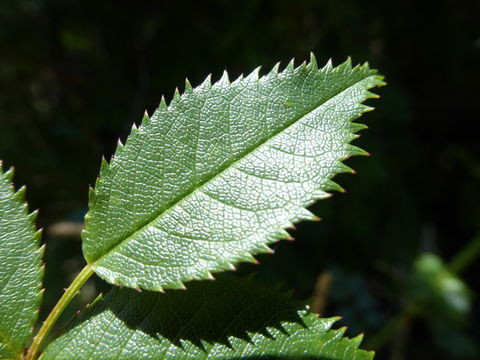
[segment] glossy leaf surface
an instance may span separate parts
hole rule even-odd
[[[147,115],[139,128],[134,127],[125,145],[120,144],[110,164],[104,160],[95,190],[91,191],[89,212],[86,217],[83,245],[84,255],[99,276],[114,284],[143,289],[182,288],[185,281],[210,278],[211,273],[233,268],[233,264],[242,261],[254,261],[252,254],[269,252],[268,244],[290,237],[285,230],[298,221],[315,218],[306,208],[315,201],[329,196],[328,191],[342,188],[330,180],[335,174],[352,170],[340,162],[348,157],[366,153],[349,144],[363,126],[352,122],[370,108],[361,104],[367,98],[376,97],[366,89],[383,84],[381,77],[366,64],[352,68],[349,60],[334,69],[330,63],[318,70],[313,55],[311,61],[294,69],[293,61],[281,73],[276,66],[269,74],[259,78],[257,70],[245,78],[230,82],[226,73],[221,80],[212,85],[209,79],[193,90],[188,83],[182,96],[177,91],[169,107],[164,101],[150,119]]]
[[[264,288],[252,284],[250,279],[227,278],[215,281],[205,281],[192,283],[188,290],[172,290],[164,294],[156,292],[140,292],[130,289],[115,288],[103,299],[98,301],[80,317],[72,328],[49,345],[41,359],[46,360],[75,359],[79,360],[96,359],[114,360],[127,359],[214,359],[218,360],[249,359],[339,359],[350,360],[373,359],[372,353],[357,349],[362,337],[351,339],[342,337],[345,329],[330,330],[336,319],[321,319],[310,313],[304,304],[294,301],[284,292],[276,288]]]
[[[4,173],[0,161],[0,359],[20,359],[23,355],[23,350],[31,336],[31,331],[37,318],[38,310],[41,300],[41,282],[43,274],[43,270],[41,262],[40,233],[36,231],[34,224],[35,213],[29,214],[27,205],[24,201],[25,187],[16,192],[12,184],[13,170]]]

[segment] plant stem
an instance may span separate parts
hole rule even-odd
[[[467,244],[463,249],[458,252],[450,262],[449,265],[450,270],[454,273],[459,274],[465,270],[480,254],[480,235],[477,235],[474,239]]]
[[[68,288],[50,313],[35,337],[31,346],[29,349],[25,359],[28,360],[36,360],[38,352],[42,344],[59,317],[67,306],[79,291],[79,290],[90,277],[93,273],[93,269],[92,266],[87,264],[77,276]]]

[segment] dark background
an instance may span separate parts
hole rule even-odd
[[[357,158],[347,161],[359,174],[338,176],[336,180],[349,191],[315,205],[312,210],[325,220],[319,224],[303,223],[295,234],[296,242],[275,244],[276,256],[260,256],[261,266],[242,265],[239,273],[257,270],[259,281],[272,282],[284,281],[301,298],[311,297],[318,277],[325,291],[317,292],[322,316],[342,315],[351,335],[365,332],[365,347],[377,350],[377,359],[480,359],[478,290],[480,286],[478,255],[480,207],[480,160],[479,133],[473,129],[477,122],[480,96],[480,1],[380,1],[314,0],[174,1],[4,0],[0,2],[0,158],[16,168],[16,183],[28,185],[27,197],[32,209],[41,208],[38,224],[45,229],[46,255],[46,302],[40,316],[44,316],[84,263],[76,223],[81,222],[86,209],[88,185],[95,181],[102,155],[111,156],[118,138],[125,139],[134,121],[138,124],[145,109],[151,114],[164,93],[169,100],[176,86],[183,88],[185,76],[196,86],[211,72],[216,79],[226,67],[233,78],[262,64],[266,72],[278,61],[305,60],[313,50],[320,64],[332,58],[337,65],[350,55],[355,63],[367,61],[385,75],[389,85],[377,91],[383,98],[368,103],[378,109],[362,118],[371,128],[355,143],[373,154],[371,158]],[[107,285],[92,280],[66,315],[65,319]],[[434,253],[443,259],[445,270],[438,270],[426,260],[424,252]],[[457,269],[462,282],[446,269],[453,259],[462,264]],[[455,281],[461,289],[448,287],[446,279]],[[455,255],[470,244],[472,249],[464,251],[461,259]]]

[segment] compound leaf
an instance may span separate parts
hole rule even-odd
[[[42,356],[41,360],[100,359],[116,360],[125,359],[210,359],[214,360],[253,359],[341,359],[348,360],[373,359],[373,353],[358,349],[362,336],[352,339],[343,337],[344,329],[330,330],[336,319],[321,319],[309,312],[307,306],[291,299],[289,295],[278,288],[266,288],[252,284],[251,278],[225,278],[215,281],[204,281],[192,283],[187,291],[173,290],[163,294],[156,292],[140,292],[125,288],[115,288],[103,299],[96,301],[78,320],[72,328],[49,345]]]
[[[328,191],[342,189],[330,179],[336,174],[353,171],[341,163],[346,157],[367,153],[349,144],[364,125],[352,122],[370,108],[360,103],[375,96],[366,89],[383,84],[382,78],[366,64],[352,68],[350,60],[335,68],[330,63],[318,70],[313,54],[310,62],[294,68],[293,61],[280,73],[277,66],[268,74],[259,78],[258,69],[248,76],[230,82],[226,73],[217,83],[211,85],[210,78],[193,90],[187,82],[184,95],[176,91],[170,106],[163,101],[150,119],[146,114],[140,127],[134,127],[125,145],[120,144],[110,163],[103,161],[96,187],[92,192],[83,235],[83,251],[87,261],[99,276],[114,284],[143,289],[183,288],[186,280],[211,278],[211,273],[234,268],[234,264],[241,261],[254,261],[253,254],[272,252],[267,244],[290,237],[286,230],[297,221],[316,218],[305,208],[316,200],[328,197]]]
[[[40,232],[36,231],[34,223],[36,212],[29,214],[24,198],[25,187],[16,192],[12,184],[13,170],[4,172],[0,161],[0,359],[22,359],[24,349],[31,336],[31,332],[37,317],[42,295],[41,282],[43,276],[42,257],[43,248],[40,248]]]

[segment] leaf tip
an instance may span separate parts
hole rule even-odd
[[[237,269],[235,265],[231,263],[229,263],[226,265],[226,269],[229,271],[236,271]]]
[[[333,68],[333,63],[331,58],[330,58],[322,69],[324,71],[331,71]]]
[[[256,68],[245,78],[245,80],[250,81],[258,81],[259,79],[259,73],[261,69],[261,66],[260,66]]]
[[[172,104],[178,103],[181,99],[181,97],[178,87],[176,87],[174,91],[174,93],[171,103]]]
[[[211,80],[212,76],[210,73],[200,85],[198,88],[200,89],[207,88],[205,89],[210,89],[212,85],[212,81]]]
[[[230,85],[229,75],[226,69],[223,72],[221,77],[219,81],[218,82],[219,85]]]
[[[160,103],[157,110],[162,111],[166,111],[168,108],[164,95],[162,95],[160,102]]]
[[[154,284],[143,288],[149,291],[153,291],[161,293],[165,293],[165,291],[163,287],[158,284]]]
[[[147,111],[148,110],[145,110],[142,118],[141,126],[147,126],[151,121],[151,119]],[[118,148],[118,145],[117,146]]]
[[[100,171],[100,176],[99,178],[103,177],[108,170],[109,166],[108,162],[105,157],[106,156],[102,156],[101,160]]]
[[[36,219],[37,221],[38,214],[39,212],[37,208],[36,210],[32,211],[28,216],[28,218],[31,223],[35,223]]]
[[[295,60],[296,59],[292,58],[287,65],[285,69],[285,72],[289,73],[293,73],[295,65]]]
[[[193,91],[192,85],[191,84],[187,77],[185,80],[185,85],[184,92],[187,94],[191,94]]]
[[[352,70],[352,60],[351,56],[348,56],[344,64],[343,64],[345,69],[348,71]]]
[[[206,277],[207,279],[213,281],[217,279],[211,274],[213,273],[207,272]]]
[[[278,62],[273,66],[272,70],[271,70],[269,75],[277,77],[276,76],[278,75],[280,66],[280,62]]]
[[[8,169],[7,170],[4,174],[5,178],[7,179],[9,183],[12,183],[13,181],[14,174],[15,172],[15,168],[13,166]],[[2,170],[1,166],[0,169],[1,170]]]
[[[318,69],[317,60],[313,52],[310,52],[310,56],[309,65],[313,70],[317,70]]]

